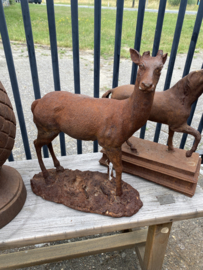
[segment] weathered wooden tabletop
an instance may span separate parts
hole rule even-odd
[[[16,168],[20,173],[24,181],[27,191],[27,200],[22,210],[13,221],[0,230],[0,249],[5,249],[13,247],[29,245],[83,236],[119,230],[128,229],[136,227],[158,224],[199,217],[203,217],[203,190],[198,183],[195,195],[191,198],[145,180],[128,174],[123,173],[122,179],[131,185],[139,191],[143,206],[139,212],[131,217],[113,218],[96,214],[85,213],[68,208],[62,205],[46,201],[32,193],[30,185],[30,180],[34,175],[40,171],[37,159],[25,161],[12,162],[5,164]],[[73,169],[97,171],[106,172],[107,168],[99,164],[99,160],[103,154],[100,153],[72,156],[60,157],[61,165],[66,168]],[[54,168],[51,158],[43,160],[47,168]]]

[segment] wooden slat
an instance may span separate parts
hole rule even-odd
[[[27,191],[27,199],[21,212],[10,223],[0,230],[0,249],[9,249],[9,248],[72,238],[108,232],[158,224],[187,219],[201,217],[203,216],[203,189],[198,185],[194,196],[190,198],[168,189],[132,175],[124,173],[122,175],[122,179],[133,187],[137,189],[140,195],[143,205],[139,212],[131,217],[115,218],[89,213],[77,211],[56,203],[46,201],[32,193],[30,185],[30,179],[37,173],[41,171],[37,160],[24,161],[8,162],[6,164],[17,169],[21,175],[25,184]],[[75,155],[63,157],[59,157],[62,166],[73,170],[78,169],[82,171],[87,170],[94,171],[107,172],[107,168],[98,164],[103,154],[99,153],[90,153],[92,154]],[[161,205],[157,197],[166,195],[172,195],[175,202],[172,204]],[[53,168],[53,162],[51,158],[43,159],[47,169]]]
[[[12,269],[16,269],[22,267],[26,267],[34,265],[43,264],[48,262],[52,262],[64,260],[71,259],[84,256],[88,256],[94,254],[106,252],[127,248],[131,248],[135,246],[135,244],[145,242],[147,234],[147,229],[143,229],[132,232],[110,236],[76,242],[68,243],[47,247],[13,253],[4,255],[0,255],[0,270]]]
[[[171,221],[170,223],[151,226],[149,228],[147,238],[143,263],[143,269],[146,270],[161,270],[168,241],[172,224]]]
[[[145,243],[140,243],[142,244],[138,244],[135,246],[135,250],[140,264],[142,270],[144,270],[143,259],[144,259],[145,247]]]

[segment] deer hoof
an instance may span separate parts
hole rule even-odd
[[[119,196],[119,198],[122,194],[122,190],[116,190],[116,196]]]
[[[59,165],[60,166],[56,167],[56,172],[63,172],[64,170],[64,168],[63,167]]]
[[[189,149],[186,153],[186,157],[191,157],[191,156],[193,152],[190,150]]]
[[[46,185],[50,185],[54,183],[55,181],[55,179],[51,176],[49,174],[49,176],[45,178],[45,181]]]
[[[134,154],[138,154],[138,152],[136,148],[132,147],[131,146],[131,150]]]

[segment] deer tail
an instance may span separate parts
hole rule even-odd
[[[31,108],[32,113],[33,113],[36,106],[38,102],[38,100],[36,100],[32,103]]]
[[[109,90],[102,95],[102,98],[108,98],[110,94],[111,94],[113,90],[111,89]]]

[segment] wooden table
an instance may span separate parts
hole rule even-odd
[[[98,238],[33,249],[4,255],[0,255],[0,269],[12,269],[51,262],[69,259],[99,253],[132,247],[135,248],[142,268],[146,270],[157,270],[161,269],[172,223],[175,221],[201,217],[203,216],[203,189],[198,185],[194,196],[190,198],[153,183],[131,175],[123,173],[123,180],[130,184],[139,191],[143,205],[140,211],[132,217],[114,218],[93,214],[80,212],[55,203],[46,201],[32,193],[30,186],[30,180],[34,174],[40,171],[37,159],[28,161],[23,161],[6,163],[18,170],[22,176],[27,190],[27,200],[22,210],[13,221],[0,230],[0,250],[48,242],[109,232],[127,230],[127,232]],[[106,172],[106,167],[99,165],[99,160],[102,155],[100,153],[72,156],[60,157],[61,163],[65,168]],[[45,159],[45,164],[48,169],[53,167],[51,159]],[[131,230],[143,226],[149,226],[149,229]]]

